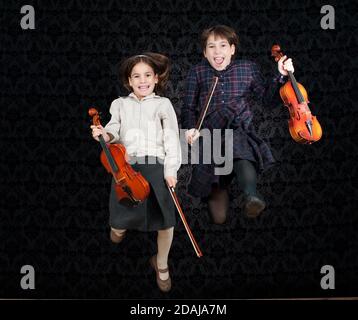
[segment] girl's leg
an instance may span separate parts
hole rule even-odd
[[[246,194],[249,195],[256,195],[257,173],[255,168],[253,164],[248,160],[243,160],[239,159],[241,160],[235,160],[234,162],[233,169],[237,178],[240,189]]]
[[[158,248],[157,259],[157,263],[158,269],[166,269],[168,266],[168,257],[172,242],[173,238],[173,233],[174,227],[173,227],[166,229],[162,230],[158,230],[157,244]],[[169,278],[169,272],[164,272],[166,273],[159,273],[159,276],[161,280],[165,280]]]
[[[228,193],[226,189],[221,189],[218,187],[214,187],[211,192],[211,193],[208,198],[208,208],[212,218],[212,221],[216,224],[222,224],[226,221],[228,206],[229,208],[229,198]]]
[[[110,237],[111,241],[115,243],[119,243],[124,239],[126,231],[125,229],[117,229],[111,228]]]
[[[253,218],[258,216],[265,208],[266,204],[257,194],[256,190],[257,180],[257,173],[255,168],[251,161],[245,160],[234,160],[234,168],[233,168],[237,178],[239,186],[243,193],[241,196],[240,207],[242,207],[246,215]]]

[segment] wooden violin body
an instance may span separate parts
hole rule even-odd
[[[292,72],[288,72],[289,79],[280,89],[280,96],[286,106],[289,110],[290,118],[288,122],[289,126],[289,131],[293,139],[297,142],[303,144],[311,144],[319,140],[322,136],[322,129],[316,117],[313,116],[308,105],[309,102],[307,92],[301,84],[297,82]],[[283,55],[278,45],[274,45],[271,50],[272,54],[277,62]]]
[[[310,144],[317,141],[321,138],[322,134],[322,130],[320,125],[316,117],[312,115],[310,110],[308,106],[308,100],[307,93],[305,89],[301,84],[297,83],[298,87],[304,98],[304,101],[300,103],[297,99],[294,89],[293,89],[291,81],[289,81],[280,88],[280,94],[281,98],[286,106],[288,107],[290,115],[290,119],[288,120],[289,126],[289,131],[292,137],[296,142],[304,144]]]
[[[108,159],[105,151],[101,151],[100,159],[103,165],[109,173],[112,173],[115,183],[115,189],[119,201],[129,206],[134,206],[139,204],[145,200],[148,196],[150,191],[149,185],[145,178],[139,173],[135,171],[127,161],[128,157],[124,146],[120,144],[109,144],[107,146],[111,155],[115,161],[116,166],[119,170],[113,170],[113,166]]]
[[[129,157],[127,155],[125,147],[121,144],[106,144],[102,136],[99,136],[99,140],[103,150],[101,151],[100,159],[103,165],[109,173],[111,173],[115,182],[115,190],[119,201],[128,206],[135,206],[141,203],[149,196],[150,190],[149,184],[142,175],[134,170],[128,162]],[[89,114],[93,119],[93,125],[100,125],[99,116],[98,111],[94,108],[89,109]]]

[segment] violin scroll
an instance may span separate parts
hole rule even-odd
[[[284,56],[284,55],[281,50],[281,47],[277,44],[276,44],[272,46],[271,51],[271,56],[274,57],[274,58],[277,63],[281,57]]]
[[[99,113],[96,108],[90,108],[88,111],[89,116],[92,118],[93,125],[97,126],[102,124],[100,122],[100,117]]]

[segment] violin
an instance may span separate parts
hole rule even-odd
[[[297,82],[292,72],[288,71],[289,80],[280,88],[280,96],[286,106],[289,110],[290,118],[288,121],[289,125],[289,131],[293,139],[297,142],[303,144],[311,144],[319,140],[322,135],[322,129],[316,117],[313,116],[308,105],[309,102],[307,92],[301,84]],[[272,45],[271,54],[275,59],[276,62],[284,55],[281,50],[280,45]]]
[[[150,192],[150,185],[142,175],[134,170],[128,162],[129,158],[125,148],[122,144],[106,144],[102,135],[100,135],[99,140],[102,150],[100,157],[101,162],[108,172],[112,174],[115,182],[115,191],[119,202],[128,206],[136,206],[143,202],[148,197]],[[98,111],[94,108],[90,108],[88,112],[93,121],[93,125],[100,126],[100,117]]]

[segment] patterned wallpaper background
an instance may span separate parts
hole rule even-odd
[[[357,20],[358,6],[350,1],[329,1],[335,9],[335,30],[323,30],[320,25],[322,7],[327,1],[236,1],[232,0],[174,1],[109,1],[50,0],[25,2],[17,1],[1,2],[0,48],[1,58],[0,82],[1,128],[0,178],[1,182],[0,213],[0,298],[252,298],[358,296],[358,251],[357,108]],[[260,176],[258,188],[269,204],[263,215],[255,220],[248,220],[238,208],[236,183],[231,186],[229,221],[223,226],[212,225],[208,219],[206,204],[185,194],[191,168],[184,164],[180,170],[177,191],[188,220],[204,254],[200,260],[196,257],[182,223],[176,227],[170,261],[174,289],[165,296],[158,289],[147,259],[155,252],[155,234],[131,231],[122,243],[116,246],[109,241],[108,206],[110,178],[99,161],[100,147],[91,137],[87,112],[90,106],[97,106],[103,113],[103,124],[109,120],[108,108],[112,100],[126,93],[119,83],[118,70],[121,59],[148,50],[168,54],[172,65],[167,95],[172,101],[180,121],[184,83],[189,67],[202,59],[198,38],[203,28],[219,23],[233,26],[240,37],[239,56],[258,62],[264,74],[270,74],[276,67],[269,54],[272,43],[278,42],[295,63],[295,77],[307,89],[313,113],[317,115],[323,129],[323,138],[312,146],[300,145],[291,140],[287,127],[288,114],[278,96],[271,108],[254,107],[256,129],[269,144],[279,165]],[[31,264],[36,272],[36,290],[24,290],[20,288],[21,266]],[[335,290],[322,290],[320,286],[322,265],[333,265],[336,275]],[[22,30],[20,8],[26,4],[34,6],[36,26],[34,30]]]

